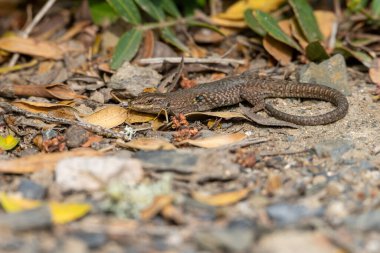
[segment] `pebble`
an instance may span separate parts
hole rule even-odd
[[[28,179],[22,178],[19,185],[18,190],[21,192],[23,197],[29,199],[35,199],[40,200],[44,198],[46,194],[46,188]]]
[[[340,160],[342,155],[354,147],[353,143],[351,141],[342,139],[334,139],[332,140],[326,140],[316,144],[314,147],[314,149],[319,157],[330,157],[336,162]]]
[[[66,132],[65,135],[66,143],[68,148],[75,148],[79,147],[84,143],[86,142],[89,136],[89,132],[83,128],[79,126],[74,125],[70,127],[69,127]]]
[[[266,210],[269,217],[280,225],[284,225],[297,223],[301,219],[309,217],[318,216],[322,215],[323,211],[323,209],[321,208],[312,210],[303,205],[293,204],[279,203],[281,204],[275,204],[267,207]]]

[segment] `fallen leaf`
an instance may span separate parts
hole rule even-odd
[[[225,12],[218,14],[219,19],[220,18],[236,20],[240,20],[244,18],[244,11],[247,9],[257,9],[265,12],[269,12],[278,8],[285,1],[283,0],[240,0],[235,3],[228,8]]]
[[[374,59],[369,70],[369,75],[371,79],[374,83],[379,85],[380,83],[380,58],[375,58],[377,59]]]
[[[10,72],[17,71],[27,68],[29,68],[35,66],[38,62],[38,61],[34,59],[29,62],[20,64],[19,64],[12,66],[5,66],[0,68],[0,74],[5,74]]]
[[[5,137],[0,136],[0,149],[5,150],[10,150],[14,148],[19,142],[19,139],[16,138],[12,135],[8,135]]]
[[[177,148],[174,145],[167,141],[163,139],[153,138],[147,138],[143,137],[143,138],[134,139],[128,142],[124,142],[118,141],[117,144],[123,147],[131,148],[136,149],[148,151],[159,150],[172,150]]]
[[[243,21],[230,20],[217,17],[218,16],[215,16],[211,17],[211,22],[215,25],[232,28],[244,28],[247,26],[245,22]]]
[[[50,170],[54,170],[56,165],[59,160],[66,158],[81,156],[98,156],[102,153],[89,149],[77,149],[77,150],[55,153],[39,153],[35,155],[32,155],[10,160],[5,160],[0,163],[0,173],[4,173],[21,174],[30,173],[45,169]]]
[[[60,47],[56,44],[52,42],[48,41],[39,41],[32,38],[27,38],[17,37],[5,37],[0,39],[0,49],[11,52],[15,53],[19,53],[28,55],[41,57],[51,59],[59,60],[63,58],[63,53]]]
[[[191,194],[193,199],[194,199],[201,203],[213,206],[225,206],[233,204],[238,202],[243,199],[247,197],[251,190],[250,188],[243,188],[243,189],[235,191],[221,193],[212,195],[203,193],[201,192],[192,192]]]
[[[33,209],[46,204],[49,206],[52,220],[54,224],[64,224],[75,220],[82,217],[86,214],[91,210],[91,206],[89,204],[81,203],[67,203],[51,202],[45,203],[41,201],[35,200],[26,199],[16,196],[6,195],[5,193],[1,193],[0,197],[0,201],[2,206],[4,210],[8,213],[18,212],[26,210]]]
[[[150,220],[151,219],[157,215],[162,210],[167,206],[171,204],[173,200],[173,197],[170,195],[160,195],[155,197],[151,205],[144,209],[140,212],[140,218],[144,221]]]
[[[330,11],[316,10],[318,11],[314,11],[315,18],[316,18],[319,29],[325,39],[328,39],[331,35],[334,28],[334,25],[337,25],[338,20],[337,19],[336,14]]]
[[[126,109],[122,107],[116,106],[108,106],[104,108],[102,108],[102,109],[82,118],[83,120],[84,121],[91,124],[100,126],[109,129],[117,126],[122,124],[126,121],[128,113]]]
[[[17,107],[32,113],[43,113],[51,116],[64,118],[67,119],[76,119],[75,114],[79,114],[79,113],[76,109],[71,106],[63,104],[46,103],[42,102],[24,101],[15,101],[11,103]]]
[[[157,115],[144,113],[131,110],[127,109],[127,116],[125,122],[129,124],[139,123],[143,123],[152,121],[157,118]]]
[[[292,48],[285,44],[275,39],[268,35],[266,35],[263,39],[263,46],[267,52],[283,66],[285,66],[291,63],[292,56],[293,52]]]
[[[53,223],[56,224],[64,224],[78,219],[82,217],[88,213],[91,209],[91,205],[83,203],[65,203],[51,202],[47,205],[49,205],[51,213]]]
[[[210,137],[203,138],[192,140],[188,139],[181,142],[178,144],[190,144],[194,146],[205,148],[214,148],[226,145],[229,145],[240,141],[246,138],[248,136],[243,133],[234,133],[232,134],[226,134],[218,135]]]

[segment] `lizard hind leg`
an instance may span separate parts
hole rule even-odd
[[[244,94],[243,93],[242,98],[248,102],[253,106],[251,109],[252,112],[256,112],[261,111],[265,109],[265,104],[264,97],[257,94]]]

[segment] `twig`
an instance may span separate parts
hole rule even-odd
[[[45,4],[33,19],[31,23],[28,24],[24,30],[24,31],[21,32],[21,37],[23,38],[27,38],[33,29],[37,24],[43,17],[51,7],[52,7],[56,0],[48,0]],[[21,55],[17,53],[12,56],[12,57],[9,64],[11,67],[15,65],[17,61],[20,56]]]
[[[232,59],[226,58],[183,58],[185,64],[188,63],[212,64],[218,64],[223,65],[236,64],[243,65],[245,64],[245,60]],[[156,58],[147,58],[138,60],[137,63],[144,65],[155,64],[162,64],[163,62],[176,63],[180,63],[182,59],[182,57],[160,57]]]
[[[100,126],[95,125],[83,122],[70,120],[67,119],[54,117],[39,113],[32,113],[17,107],[5,102],[0,102],[0,107],[3,108],[5,112],[10,113],[17,113],[25,116],[25,117],[38,119],[52,123],[56,123],[68,125],[76,125],[80,126],[89,131],[93,132],[102,136],[113,138],[120,138],[129,142],[130,138],[125,134],[120,132],[116,132],[112,130],[104,128]]]

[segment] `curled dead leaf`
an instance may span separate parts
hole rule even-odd
[[[126,121],[128,113],[128,112],[125,108],[118,106],[107,106],[89,115],[84,117],[83,120],[84,121],[91,124],[100,126],[109,129],[117,126],[122,124]]]
[[[218,135],[210,137],[202,138],[193,140],[189,139],[183,141],[178,144],[188,144],[199,147],[206,148],[215,148],[223,146],[228,145],[241,141],[247,137],[247,135],[243,133],[235,133],[231,134],[226,134]]]
[[[192,192],[192,197],[196,200],[204,204],[210,205],[213,206],[225,206],[233,204],[238,202],[243,199],[247,197],[251,191],[251,188],[243,188],[243,189],[235,191],[221,193],[212,195],[203,193],[201,192]]]
[[[119,140],[118,140],[117,144],[123,147],[131,148],[136,149],[148,151],[159,150],[172,150],[177,148],[174,145],[167,141],[163,139],[153,138],[138,138],[130,141],[126,143]]]

